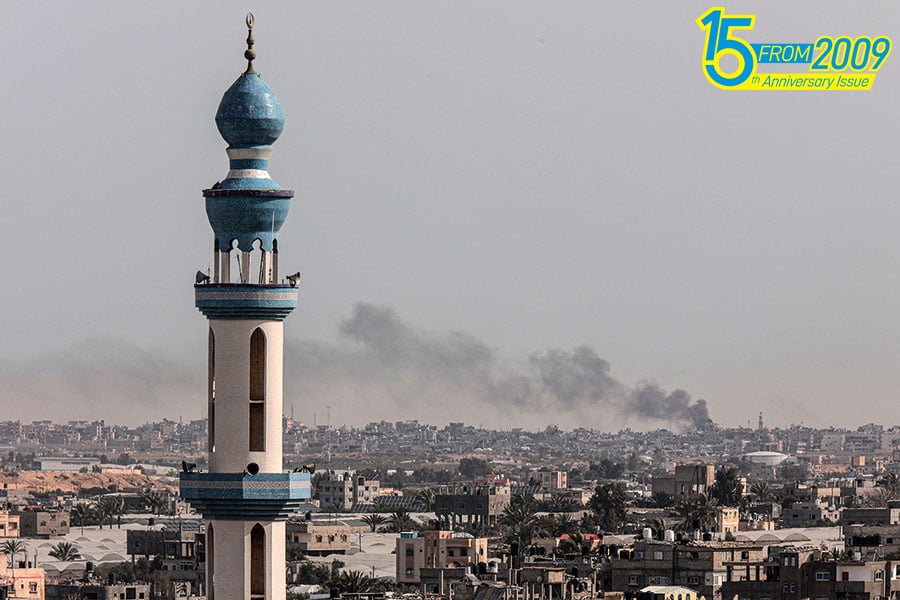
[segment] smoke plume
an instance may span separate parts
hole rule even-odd
[[[549,424],[612,430],[627,426],[641,430],[663,426],[680,430],[698,428],[709,419],[705,400],[694,400],[683,390],[667,392],[649,380],[630,387],[611,375],[611,365],[589,346],[537,352],[523,360],[510,360],[474,336],[461,332],[439,333],[423,331],[402,320],[391,307],[358,302],[350,316],[341,322],[336,343],[288,339],[285,350],[284,411],[309,424],[324,423],[328,412],[334,425],[413,419],[436,424],[459,421],[499,428],[542,428]],[[95,339],[38,360],[0,362],[0,391],[7,418],[27,420],[105,419],[113,423],[133,424],[165,418],[200,418],[206,406],[205,335],[200,334],[195,353],[180,361],[177,357],[185,352],[156,353],[121,342]]]

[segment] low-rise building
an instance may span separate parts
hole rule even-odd
[[[45,600],[45,571],[41,568],[34,568],[27,564],[7,566],[7,554],[0,552],[0,596],[11,599],[36,600]]]
[[[353,532],[350,526],[343,524],[325,524],[308,521],[301,521],[289,520],[286,525],[287,549],[297,548],[306,555],[315,556],[324,556],[330,554],[345,554],[350,550],[353,537]]]
[[[16,514],[14,514],[9,511],[0,511],[0,537],[9,538],[16,538],[20,536],[20,517]]]
[[[434,510],[439,521],[453,528],[459,523],[466,523],[487,527],[496,525],[497,519],[510,502],[511,494],[509,485],[464,485],[454,486],[439,486],[436,490],[434,505]]]
[[[47,539],[68,534],[70,529],[69,515],[68,511],[54,511],[38,509],[26,509],[18,514],[20,521],[20,536],[29,538]]]
[[[420,584],[422,568],[465,568],[487,560],[488,538],[476,538],[468,534],[439,530],[431,531],[401,533],[396,542],[396,572],[397,582],[403,584]]]

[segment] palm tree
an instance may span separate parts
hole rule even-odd
[[[534,502],[530,497],[516,496],[504,510],[498,522],[507,529],[507,540],[518,542],[520,548],[525,548],[531,544],[536,517]]]
[[[391,515],[389,519],[392,531],[397,532],[407,531],[411,529],[415,526],[415,522],[405,508],[399,507]]]
[[[683,520],[679,527],[682,530],[691,532],[696,531],[710,531],[714,526],[717,514],[718,502],[713,498],[706,494],[697,494],[692,496],[686,496],[680,499],[676,505],[676,511],[682,516]]]
[[[379,526],[384,525],[388,520],[384,515],[377,513],[371,513],[362,517],[362,521],[368,526],[372,532],[377,532]]]
[[[429,512],[433,510],[435,501],[435,494],[434,489],[430,488],[425,488],[420,490],[415,494],[415,498],[421,502],[425,507],[426,512]]]
[[[878,479],[877,484],[880,487],[884,490],[889,499],[895,498],[900,490],[900,477],[896,473],[890,472]]]
[[[92,506],[85,503],[80,503],[73,506],[70,512],[71,519],[74,525],[80,527],[82,535],[84,534],[84,528],[88,521],[93,520],[96,516],[96,511]]]
[[[164,495],[152,489],[146,489],[142,494],[142,501],[144,505],[149,511],[158,516],[159,516],[163,508],[165,508],[168,502]]]
[[[336,587],[343,593],[352,594],[360,594],[373,591],[377,584],[376,580],[364,574],[362,571],[355,570],[341,572],[335,580]]]
[[[768,482],[762,481],[758,481],[753,483],[750,489],[750,493],[756,498],[757,502],[768,502],[774,499],[774,494]]]
[[[594,540],[586,538],[581,532],[575,532],[559,543],[557,550],[558,554],[566,555],[587,556],[591,554],[594,546]]]
[[[10,556],[12,560],[13,572],[16,563],[15,556],[20,553],[24,554],[27,549],[24,543],[17,539],[10,539],[0,544],[0,550]]]
[[[60,561],[70,561],[77,560],[81,558],[80,552],[76,546],[68,542],[61,542],[51,548],[49,555]]]
[[[99,499],[96,505],[102,529],[102,524],[104,520],[108,521],[110,529],[112,528],[114,519],[118,519],[119,527],[121,527],[121,515],[125,513],[124,499],[118,496],[104,496]]]

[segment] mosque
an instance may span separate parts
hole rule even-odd
[[[280,231],[295,193],[278,185],[268,174],[268,163],[284,125],[284,115],[273,91],[254,68],[253,16],[247,15],[247,68],[223,95],[214,121],[226,143],[230,169],[224,179],[203,192],[209,222],[214,233],[212,273],[198,272],[195,287],[195,305],[208,320],[208,472],[195,472],[195,466],[185,463],[180,478],[180,492],[206,519],[208,600],[284,600],[285,521],[310,494],[310,472],[283,472],[282,452],[283,321],[297,305],[299,272],[279,280],[278,248]]]

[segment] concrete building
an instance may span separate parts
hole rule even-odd
[[[684,544],[645,540],[635,542],[633,548],[619,551],[611,561],[610,590],[635,593],[647,586],[660,586],[677,585],[691,588],[707,598],[717,597],[730,569],[736,564],[759,562],[766,556],[764,544],[734,542],[717,542]]]
[[[535,484],[539,485],[542,491],[550,491],[563,490],[567,488],[567,473],[564,471],[555,471],[541,470],[531,473],[531,479]]]
[[[707,493],[715,482],[715,466],[711,464],[696,464],[692,465],[676,465],[673,473],[653,477],[651,484],[652,493],[665,493],[676,497]]]
[[[273,146],[284,128],[284,115],[275,94],[254,68],[253,15],[248,15],[247,68],[223,95],[214,120],[227,145],[230,169],[224,179],[203,191],[208,219],[214,234],[211,273],[197,272],[194,304],[209,319],[207,396],[209,473],[181,472],[180,494],[206,518],[206,564],[209,600],[284,600],[285,521],[309,495],[309,472],[283,473],[282,457],[283,321],[297,305],[299,272],[280,283],[278,258],[279,236],[294,194],[272,181],[267,169]]]
[[[68,600],[74,598],[81,600],[149,600],[151,596],[151,587],[149,583],[114,584],[105,585],[94,583],[68,583],[64,584],[47,585],[47,600]]]
[[[309,521],[301,521],[289,520],[286,527],[288,548],[295,547],[302,551],[304,555],[315,556],[323,556],[331,554],[345,554],[350,550],[354,537],[352,528],[348,525],[342,524],[326,524]]]
[[[16,538],[20,536],[20,531],[21,527],[20,522],[20,517],[16,514],[14,514],[9,511],[0,511],[0,537],[7,538]]]
[[[20,521],[20,537],[47,539],[54,537],[68,535],[70,528],[69,512],[65,511],[26,510],[18,513]]]
[[[91,472],[95,467],[100,468],[100,459],[93,457],[39,457],[34,460],[41,472]]]
[[[788,508],[783,508],[781,512],[781,528],[787,528],[802,527],[807,526],[812,523],[819,523],[826,522],[837,523],[840,517],[840,510],[825,504],[809,502],[796,502]]]
[[[165,527],[160,529],[138,530],[127,530],[126,551],[134,559],[138,557],[156,558],[161,564],[161,568],[172,581],[189,583],[191,590],[206,590],[206,584],[205,559],[206,561],[205,534],[197,525],[193,527]]]
[[[509,505],[511,498],[510,486],[506,485],[502,486],[486,485],[481,486],[471,485],[459,485],[457,486],[439,486],[436,490],[434,506],[434,510],[439,521],[450,528],[463,523],[481,526],[494,526],[505,508]]]
[[[324,509],[337,508],[343,510],[350,510],[355,504],[364,503],[373,503],[379,498],[381,493],[380,482],[376,480],[368,480],[363,477],[348,471],[346,472],[329,472],[319,479],[316,488],[320,507]]]
[[[471,567],[478,563],[487,561],[488,538],[476,538],[470,535],[446,531],[426,531],[419,533],[401,533],[396,542],[396,577],[398,583],[409,584],[420,584],[421,570],[425,568],[438,569]]]
[[[11,599],[38,600],[45,600],[45,573],[43,568],[33,568],[23,564],[10,567],[7,564],[7,554],[0,552],[0,596]]]

